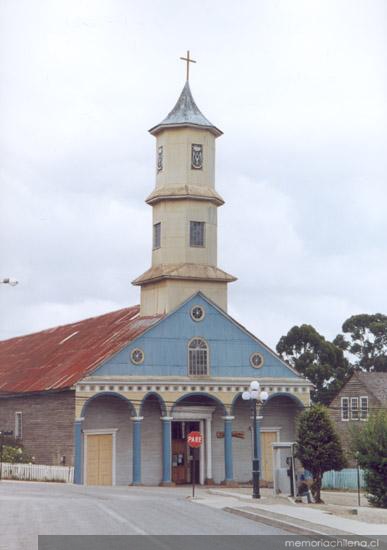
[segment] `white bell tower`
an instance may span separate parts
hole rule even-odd
[[[187,80],[175,107],[162,122],[149,130],[156,138],[156,187],[145,201],[153,207],[153,244],[151,268],[132,282],[141,287],[141,316],[167,313],[175,308],[194,293],[200,290],[223,309],[227,310],[227,284],[237,279],[217,267],[217,210],[224,202],[215,189],[215,139],[223,133],[208,121],[199,110],[192,96],[189,84],[189,63],[194,61],[187,54]]]

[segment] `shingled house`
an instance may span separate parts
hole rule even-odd
[[[335,423],[338,432],[345,450],[350,456],[350,427],[358,424],[367,420],[370,413],[387,407],[387,373],[371,372],[372,373],[355,371],[353,375],[343,387],[333,400],[329,406],[330,414]]]

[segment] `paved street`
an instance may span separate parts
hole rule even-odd
[[[190,495],[190,487],[169,488],[129,487],[86,487],[49,483],[0,481],[0,548],[6,550],[37,550],[37,534],[109,535],[139,535],[170,534],[181,535],[204,534],[219,535],[230,534],[235,535],[284,534],[284,532],[225,512],[216,505],[207,506],[207,493],[203,491],[199,492],[198,499],[194,502],[186,498]]]

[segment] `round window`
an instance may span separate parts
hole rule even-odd
[[[200,321],[204,318],[205,314],[204,308],[203,307],[199,305],[196,305],[192,307],[191,312],[191,318],[195,321]]]
[[[131,353],[131,359],[132,363],[138,365],[144,362],[144,353],[141,349],[137,348],[135,349],[133,349]]]
[[[263,366],[264,359],[262,355],[260,353],[256,352],[250,356],[250,362],[251,366],[255,368],[259,368]]]

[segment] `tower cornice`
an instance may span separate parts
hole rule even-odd
[[[224,202],[223,198],[213,189],[207,187],[191,185],[171,186],[164,186],[156,189],[149,195],[145,201],[148,205],[153,205],[163,200],[183,200],[188,199],[195,200],[208,201],[213,203],[217,206],[222,206]]]
[[[139,286],[156,282],[165,279],[195,280],[200,281],[209,281],[227,283],[236,281],[238,279],[215,266],[187,263],[181,263],[179,264],[162,264],[152,267],[139,277],[132,281],[132,285],[139,285]]]

